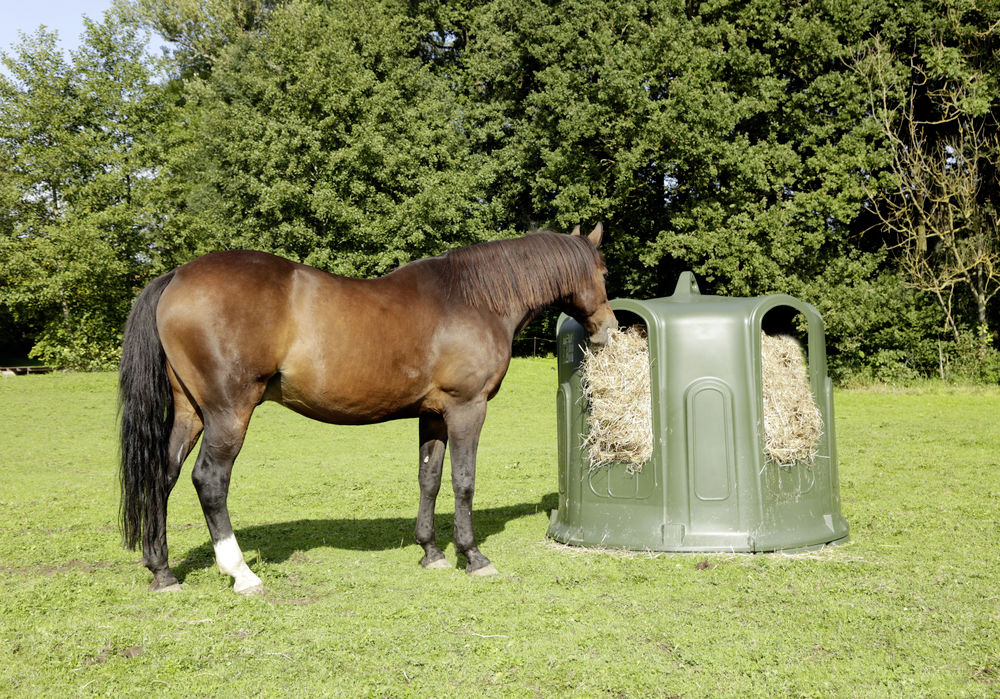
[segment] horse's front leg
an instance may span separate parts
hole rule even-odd
[[[451,447],[452,479],[455,501],[454,538],[457,551],[467,558],[466,572],[473,575],[492,575],[498,572],[490,562],[478,549],[474,535],[472,513],[478,443],[486,412],[486,401],[482,400],[451,411],[446,416],[449,440]]]
[[[429,569],[450,567],[436,541],[434,519],[435,505],[441,482],[443,463],[448,434],[444,421],[439,415],[426,414],[419,417],[419,431],[420,451],[419,476],[420,498],[416,523],[416,541],[424,550],[425,554],[420,562],[423,567]]]

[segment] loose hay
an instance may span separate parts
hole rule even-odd
[[[609,333],[608,343],[595,351],[585,347],[581,371],[583,393],[589,405],[587,416],[588,431],[583,443],[589,452],[591,470],[613,463],[623,463],[630,471],[638,472],[651,457],[653,445],[648,340],[642,326],[633,326],[624,331],[616,330]]]
[[[615,463],[624,464],[629,471],[639,472],[652,455],[653,444],[648,340],[643,326],[634,326],[623,330],[611,331],[606,346],[593,350],[587,346],[580,368],[583,394],[588,404],[586,417],[587,433],[583,443],[588,452],[591,471]],[[812,396],[804,354],[798,342],[791,336],[761,334],[765,456],[775,464],[788,465],[798,462],[812,462],[816,457],[823,428],[822,416]]]
[[[812,394],[804,355],[801,347],[794,337],[783,335],[768,335],[762,332],[761,345],[762,384],[765,453],[770,460],[780,465],[789,465],[796,462],[813,462],[818,452],[818,446],[823,428],[823,420]]]

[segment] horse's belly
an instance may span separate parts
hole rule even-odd
[[[263,399],[277,402],[296,412],[312,419],[334,424],[356,425],[417,416],[421,406],[423,392],[411,381],[394,383],[389,376],[377,381],[358,381],[363,377],[356,375],[347,379],[300,381],[287,374],[278,374],[270,383]]]

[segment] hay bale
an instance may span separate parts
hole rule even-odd
[[[764,432],[765,454],[770,460],[780,465],[788,465],[798,462],[813,462],[818,452],[818,447],[823,428],[822,415],[814,400],[810,385],[805,357],[801,346],[795,338],[787,335],[769,335],[762,332],[761,353]]]
[[[608,344],[596,350],[586,347],[580,369],[583,394],[589,404],[586,418],[588,430],[583,444],[588,450],[591,470],[614,463],[624,463],[629,471],[638,472],[651,457],[653,444],[648,340],[643,326],[633,326],[623,331],[615,330],[609,333]]]

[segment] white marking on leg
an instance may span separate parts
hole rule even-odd
[[[214,548],[218,566],[221,572],[234,577],[234,592],[241,592],[253,587],[262,585],[261,580],[253,573],[245,562],[241,551],[234,536],[231,535],[214,544]]]
[[[429,455],[428,455],[424,457],[423,462],[424,463],[428,463],[429,461]]]

